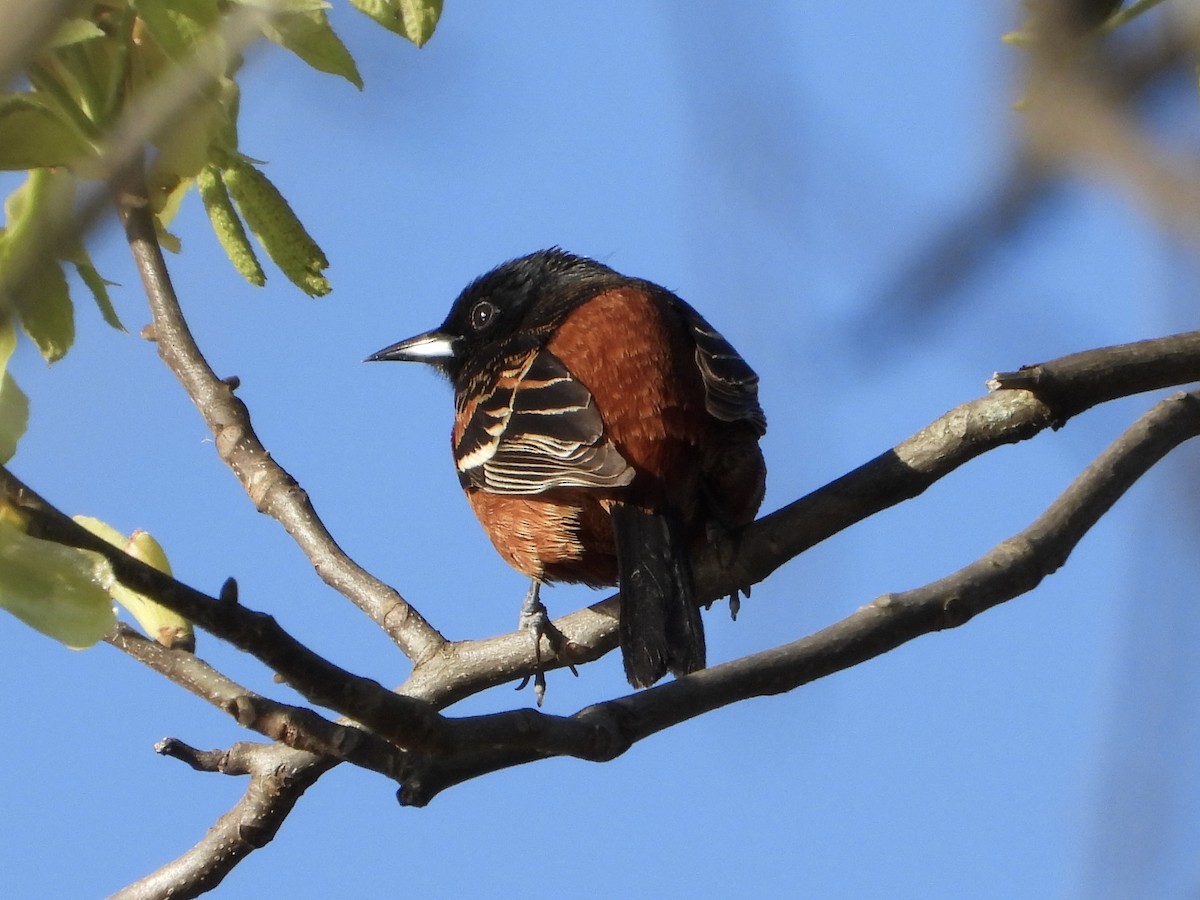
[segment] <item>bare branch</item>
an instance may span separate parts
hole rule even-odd
[[[965,463],[997,447],[1029,439],[1048,427],[1059,427],[1072,416],[1108,400],[1200,380],[1200,331],[1087,351],[993,377],[994,387],[1026,389],[998,390],[956,407],[911,437],[853,471],[709,546],[695,561],[697,595],[705,603],[765,580],[772,572],[801,553],[858,522],[917,495]],[[400,692],[435,699],[438,704],[457,701],[482,689],[530,674],[537,663],[526,635],[516,633],[450,645],[443,652],[416,667]],[[554,621],[574,650],[569,660],[548,663],[552,667],[569,662],[577,664],[597,658],[616,646],[618,601],[614,596]],[[552,651],[544,647],[543,659],[553,659]],[[451,693],[443,695],[441,685],[451,685]]]
[[[1071,354],[1046,363],[1024,366],[1017,371],[996,373],[987,384],[992,390],[1017,389],[1031,391],[1050,408],[1056,427],[1060,427],[1067,419],[1095,405],[1135,393],[1175,386],[1200,380],[1200,331]]]
[[[1178,394],[1157,404],[1099,456],[1040,517],[1028,527],[957,572],[921,588],[880,597],[839,622],[797,641],[726,663],[638,693],[584,709],[572,717],[550,717],[533,710],[524,711],[519,741],[500,742],[483,730],[475,749],[461,756],[427,760],[410,774],[400,794],[401,803],[423,805],[444,788],[501,768],[562,754],[588,759],[612,758],[643,738],[705,712],[755,696],[782,693],[887,652],[923,634],[960,626],[985,610],[1030,591],[1061,566],[1084,535],[1138,479],[1181,442],[1200,435],[1200,393]],[[489,739],[497,745],[495,750],[478,749]],[[473,723],[460,719],[458,724],[466,729]]]
[[[233,386],[215,375],[194,341],[178,303],[156,236],[143,178],[134,173],[118,193],[118,203],[126,235],[138,267],[153,316],[153,334],[160,355],[179,380],[212,431],[219,456],[235,473],[258,510],[278,520],[296,541],[325,582],[351,600],[387,632],[409,658],[417,662],[431,657],[446,640],[394,590],[355,564],[338,545],[322,523],[305,491],[268,453],[254,431],[247,407],[235,396]]]
[[[194,898],[216,887],[241,859],[270,842],[302,794],[326,771],[334,765],[334,761],[275,745],[248,745],[229,751],[236,756],[236,764],[251,774],[250,785],[240,801],[216,822],[196,845],[177,859],[113,895],[114,900],[149,900],[153,898]]]
[[[165,738],[154,745],[155,752],[184,762],[196,771],[207,772],[226,772],[229,756],[229,751],[216,750],[202,751],[174,738]],[[236,774],[247,774],[240,772]]]
[[[117,623],[104,638],[109,643],[230,715],[241,725],[297,750],[333,757],[396,779],[403,766],[404,754],[383,739],[360,728],[332,722],[311,710],[282,703],[262,696],[233,681],[190,652],[169,649],[144,637],[124,623]]]

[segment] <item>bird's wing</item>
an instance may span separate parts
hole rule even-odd
[[[491,391],[481,396],[468,396],[459,413],[461,432],[457,432],[454,451],[461,484],[495,493],[526,495],[563,487],[612,488],[629,484],[635,473],[605,434],[604,423],[591,395],[552,352],[540,348],[518,358],[503,368]]]
[[[760,437],[766,432],[766,418],[758,399],[758,376],[726,339],[689,305],[680,301],[680,310],[696,344],[695,358],[702,375],[705,389],[707,411],[717,419],[728,422],[744,421],[750,424]]]

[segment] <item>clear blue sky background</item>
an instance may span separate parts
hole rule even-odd
[[[198,339],[218,373],[239,375],[262,440],[305,487],[346,550],[405,595],[452,639],[511,631],[525,583],[494,554],[459,493],[447,446],[449,388],[419,367],[360,365],[370,351],[436,324],[466,281],[508,257],[556,243],[670,287],[703,311],[761,373],[770,510],[857,466],[982,390],[990,373],[1081,349],[1197,328],[1195,260],[1117,188],[1085,174],[1064,184],[954,295],[940,318],[881,318],[881,298],[926,237],[997,188],[1013,151],[1021,56],[998,39],[1017,22],[1012,3],[716,3],[449,3],[435,39],[420,52],[339,5],[332,16],[368,83],[364,94],[273,49],[252,57],[244,78],[242,148],[261,160],[331,257],[332,296],[310,302],[272,269],[267,290],[249,288],[224,260],[194,197],[176,222],[186,248],[171,268]],[[766,896],[956,898],[1184,896],[1200,885],[1197,758],[1196,451],[1186,448],[1133,491],[1040,589],[969,623],[782,697],[745,703],[657,735],[606,766],[557,759],[451,789],[425,810],[400,809],[382,777],[341,766],[309,791],[272,845],[236,869],[222,896]],[[50,371],[27,346],[13,369],[33,400],[33,422],[12,468],[62,509],[153,532],[166,546],[180,578],[211,593],[234,574],[244,600],[332,659],[388,685],[403,681],[408,665],[385,637],[321,582],[278,525],[254,512],[178,385],[137,332],[148,318],[127,251],[111,228],[91,242],[132,335],[115,334],[81,303],[78,347]],[[8,896],[97,896],[116,889],[189,848],[243,791],[243,780],[196,773],[150,749],[165,734],[208,748],[247,738],[229,719],[106,646],[75,653],[2,618],[0,801],[8,823],[0,854]],[[915,587],[960,567],[1025,525],[1152,400],[1142,397],[1090,413],[1028,444],[991,453],[909,502],[803,555],[756,589],[735,625],[721,606],[707,614],[711,661],[727,660],[820,629],[884,592]],[[547,710],[562,714],[626,691],[617,659],[551,676]],[[291,700],[263,669],[202,633],[198,653],[249,686]],[[1193,85],[1160,100],[1161,119],[1196,124],[1200,111]],[[479,713],[533,702],[503,686],[453,710]],[[557,615],[598,598],[592,591],[556,588],[543,595]]]

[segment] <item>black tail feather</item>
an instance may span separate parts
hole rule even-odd
[[[626,675],[631,685],[637,688],[649,687],[669,671],[678,677],[705,667],[705,644],[702,620],[695,599],[686,542],[675,519],[668,514],[651,513],[632,505],[617,502],[612,509],[621,596],[620,639]]]

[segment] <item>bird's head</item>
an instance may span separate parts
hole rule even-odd
[[[504,263],[471,283],[458,296],[444,322],[435,329],[388,346],[368,357],[366,361],[416,361],[428,363],[447,375],[456,387],[475,376],[475,368],[491,361],[499,361],[548,340],[550,333],[576,305],[623,280],[617,272],[595,261],[553,247]]]

